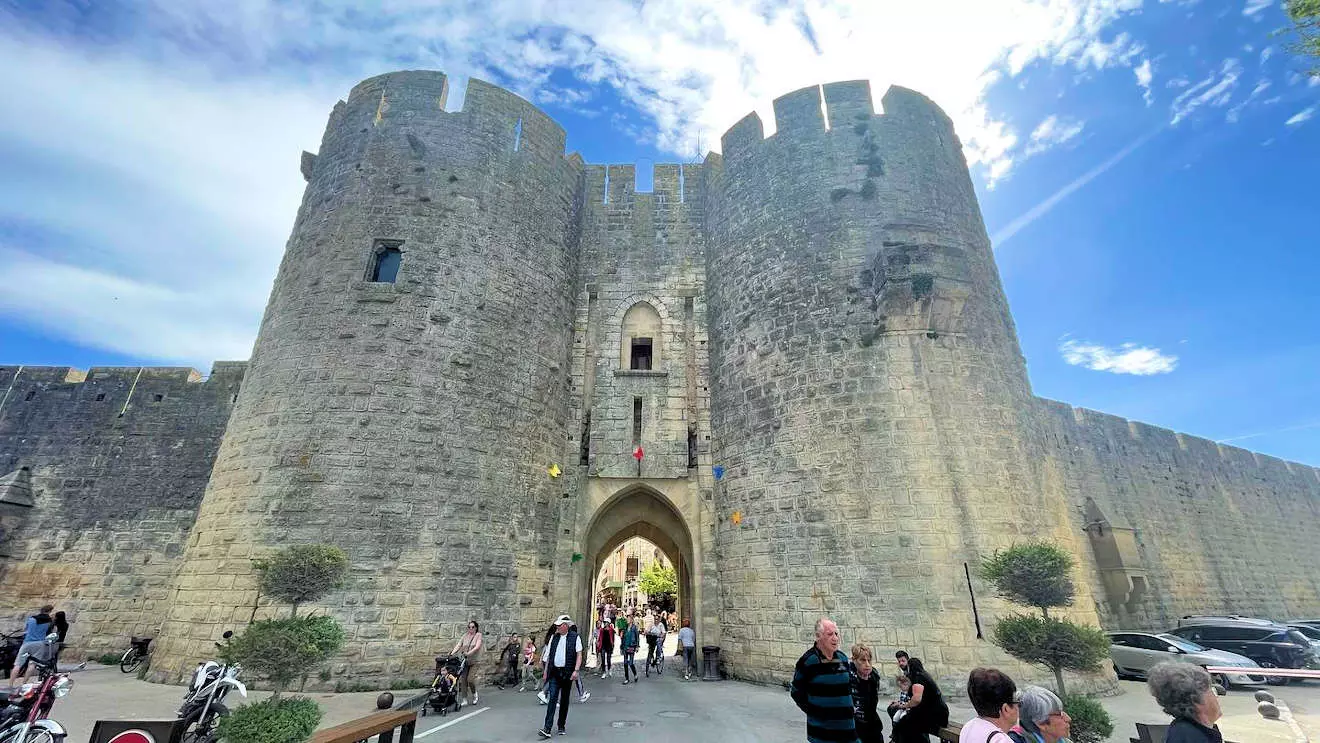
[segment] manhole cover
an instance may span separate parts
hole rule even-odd
[[[668,718],[675,718],[679,719],[690,718],[691,714],[685,711],[671,710],[657,712],[657,716]]]
[[[616,728],[638,728],[643,726],[643,722],[634,720],[619,720],[611,722],[611,727]]]

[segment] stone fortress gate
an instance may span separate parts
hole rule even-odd
[[[633,165],[592,165],[564,152],[565,131],[524,99],[478,80],[469,82],[462,111],[447,112],[444,74],[412,70],[366,79],[333,108],[319,152],[301,156],[306,188],[250,361],[218,365],[207,381],[191,370],[0,368],[0,596],[13,617],[50,598],[76,619],[75,639],[93,653],[123,647],[129,634],[159,634],[152,676],[178,680],[226,629],[246,623],[257,601],[252,558],[300,541],[337,543],[352,557],[352,581],[319,608],[343,621],[350,639],[329,680],[417,678],[475,617],[488,634],[543,630],[557,613],[588,620],[595,572],[611,550],[633,535],[653,541],[679,569],[681,606],[703,644],[719,644],[731,674],[760,680],[786,679],[822,613],[838,619],[846,644],[864,639],[884,654],[906,647],[951,682],[983,663],[1035,680],[1047,672],[1018,664],[977,633],[1009,608],[967,569],[995,549],[1038,537],[1065,545],[1080,561],[1075,619],[1112,628],[1166,628],[1183,614],[1212,611],[1287,616],[1320,612],[1320,474],[1316,469],[1034,397],[964,158],[948,116],[918,92],[892,87],[876,105],[867,82],[839,82],[797,90],[775,101],[772,136],[755,113],[734,125],[704,162],[655,165],[653,192],[636,192]]]

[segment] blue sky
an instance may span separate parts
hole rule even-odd
[[[397,68],[441,68],[452,75],[451,109],[459,108],[468,76],[491,80],[534,100],[568,129],[570,147],[592,162],[692,161],[750,109],[769,122],[773,97],[816,82],[867,77],[879,93],[892,82],[921,90],[951,113],[963,141],[1037,394],[1320,466],[1320,305],[1315,174],[1320,155],[1320,85],[1288,50],[1279,0],[949,0],[945,3],[825,0],[774,3],[742,0],[396,2],[356,6],[331,0],[200,2],[169,0],[94,4],[54,1],[0,5],[0,262],[0,363],[72,365],[182,364],[208,371],[211,360],[247,357],[303,186],[297,155],[316,148],[330,107],[362,77]]]

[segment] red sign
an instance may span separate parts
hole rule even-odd
[[[643,458],[644,454],[642,446],[638,446],[634,451],[632,456],[640,462]]]
[[[135,729],[126,731],[114,736],[108,743],[156,743],[155,738],[149,733],[145,731]]]

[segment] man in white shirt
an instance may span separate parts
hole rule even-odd
[[[558,707],[558,731],[561,736],[566,735],[566,722],[572,689],[578,677],[584,656],[581,639],[575,631],[569,631],[573,620],[567,615],[560,615],[555,622],[555,633],[543,651],[541,665],[546,683],[547,709],[543,727],[537,730],[541,738],[551,738],[551,725],[554,721],[555,712]]]
[[[695,635],[688,619],[684,619],[681,628],[678,632],[678,636],[679,652],[684,656],[684,679],[689,680],[691,676],[691,672],[695,664]]]

